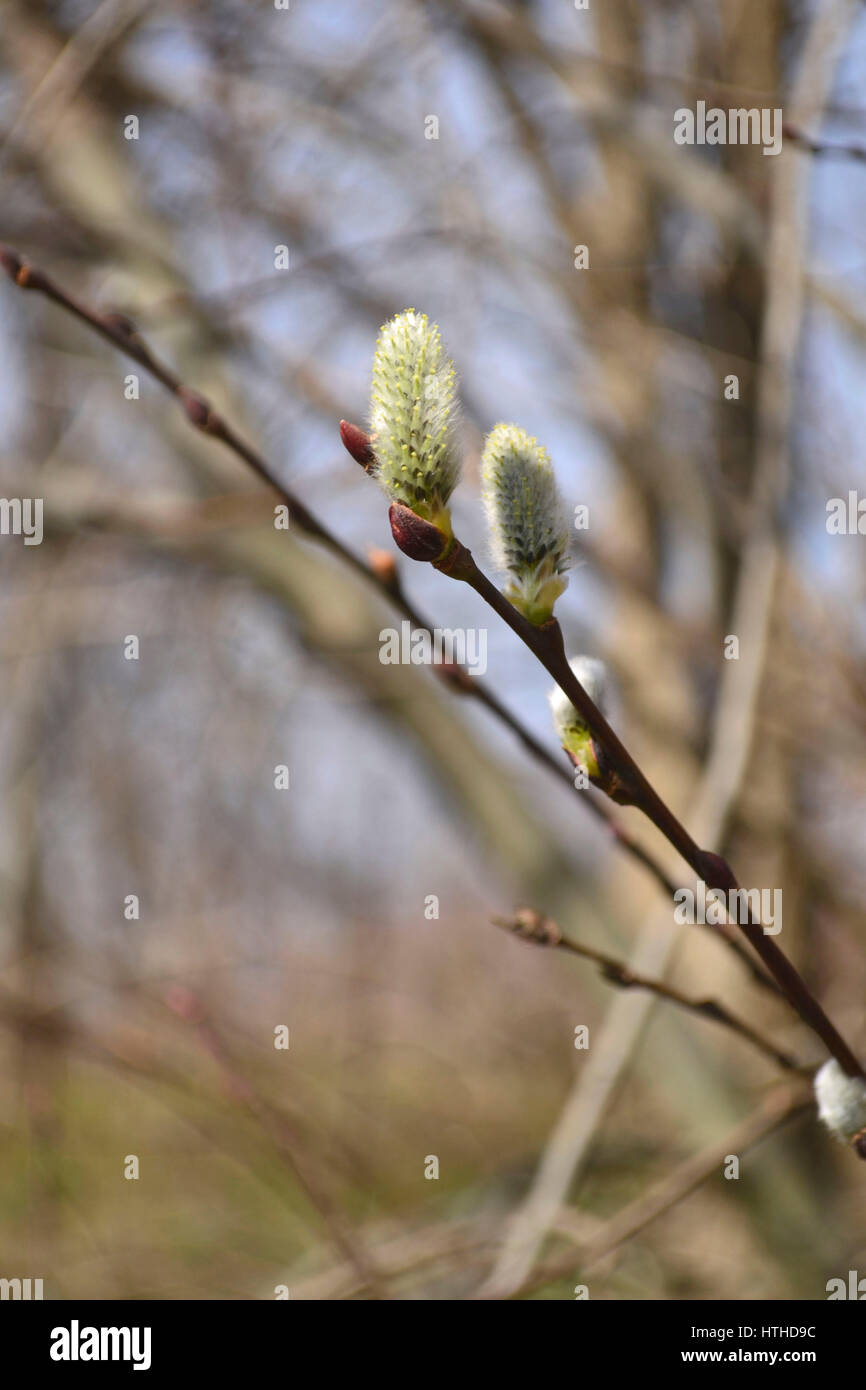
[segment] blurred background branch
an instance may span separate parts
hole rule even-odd
[[[396,612],[370,584],[294,534],[277,534],[241,463],[190,429],[144,376],[131,400],[117,358],[48,304],[0,285],[0,493],[46,499],[43,545],[1,536],[0,907],[0,1152],[8,1178],[0,1205],[4,1273],[45,1277],[47,1296],[213,1298],[370,1296],[368,1275],[343,1258],[256,1115],[240,1108],[189,1027],[165,1011],[167,990],[193,990],[256,1095],[288,1115],[303,1156],[393,1297],[469,1297],[498,1262],[575,1095],[582,1109],[516,1296],[571,1297],[578,1267],[598,1298],[817,1298],[828,1279],[866,1261],[863,1177],[754,1048],[628,990],[611,995],[592,969],[503,939],[485,924],[529,901],[571,936],[692,998],[710,995],[806,1064],[820,1060],[808,1036],[724,945],[673,924],[669,903],[603,824],[579,812],[546,711],[547,679],[508,632],[489,626],[487,684],[500,695],[511,729],[421,667],[382,665],[379,637]],[[454,498],[457,534],[483,555],[476,469],[482,433],[505,415],[549,447],[568,507],[589,509],[561,616],[569,648],[605,658],[621,693],[616,729],[701,842],[730,856],[748,885],[784,888],[783,945],[845,1035],[863,1052],[866,669],[862,536],[827,532],[827,500],[866,492],[862,451],[866,170],[858,158],[823,158],[816,147],[866,148],[863,7],[828,2],[678,5],[611,0],[582,11],[553,0],[254,6],[239,0],[6,0],[0,37],[0,238],[88,303],[130,317],[157,355],[200,391],[354,556],[391,545],[382,498],[338,447],[337,420],[363,420],[377,324],[411,304],[437,319],[463,379],[466,480]],[[696,103],[779,108],[796,131],[773,159],[754,146],[677,147],[673,112]],[[398,576],[407,604],[451,628],[487,628],[478,598],[416,565]],[[659,838],[628,810],[618,823],[669,886],[681,881]],[[742,1153],[738,1182],[721,1173],[729,1152]],[[123,1179],[126,1155],[140,1156],[140,1180]],[[575,1026],[590,1028],[590,1051],[574,1051]]]

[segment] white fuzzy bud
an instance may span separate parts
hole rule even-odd
[[[606,715],[609,689],[609,677],[605,664],[599,659],[582,655],[574,658],[569,662],[570,668],[586,692],[602,713]],[[569,734],[587,729],[584,721],[565,693],[556,685],[550,691],[548,697],[556,730],[561,742],[565,744]]]
[[[428,322],[427,316],[410,309],[382,325],[374,357],[371,405],[371,424],[376,460],[376,474],[388,496],[451,535],[447,502],[461,476],[457,430],[456,373],[452,362],[444,354],[438,327]]]
[[[847,1076],[835,1058],[831,1058],[818,1071],[814,1080],[814,1086],[820,1118],[840,1141],[849,1142],[866,1130],[866,1079]]]
[[[481,464],[482,494],[491,534],[491,547],[495,563],[510,575],[506,595],[531,621],[539,625],[551,617],[555,601],[568,584],[564,573],[570,564],[568,553],[569,532],[549,455],[527,432],[513,424],[497,424],[486,439]]]
[[[576,764],[584,768],[592,779],[598,777],[599,771],[589,729],[579,712],[558,685],[550,690],[548,697],[555,729],[560,742],[572,757]],[[577,656],[570,661],[569,665],[575,676],[602,714],[606,716],[609,697],[609,676],[604,663],[595,657]]]

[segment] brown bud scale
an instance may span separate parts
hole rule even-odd
[[[369,436],[356,425],[344,420],[340,420],[340,431],[341,439],[348,453],[368,472],[372,471],[375,460],[375,453]]]
[[[410,558],[420,562],[434,562],[441,559],[450,543],[448,538],[434,525],[399,503],[393,503],[389,509],[389,519],[394,539],[399,549]]]

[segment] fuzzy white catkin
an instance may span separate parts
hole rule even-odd
[[[374,355],[371,403],[371,424],[377,463],[376,474],[389,497],[435,523],[447,515],[446,504],[461,476],[457,428],[456,371],[443,351],[438,326],[411,308],[382,325]]]
[[[609,692],[609,678],[606,666],[601,660],[580,654],[569,662],[572,672],[603,715],[607,715]],[[567,745],[569,735],[583,733],[586,727],[580,715],[566,695],[557,685],[549,691],[548,698],[555,728],[562,744]]]
[[[550,459],[545,449],[523,429],[515,425],[498,423],[486,438],[481,465],[482,496],[489,524],[491,549],[495,564],[510,575],[509,597],[529,615],[540,609],[534,620],[548,616],[557,597],[567,587],[564,572],[570,564],[568,552],[569,534]]]
[[[815,1077],[814,1086],[820,1118],[837,1138],[843,1141],[849,1141],[866,1128],[866,1082],[861,1078],[847,1076],[836,1059],[832,1058],[820,1068]]]

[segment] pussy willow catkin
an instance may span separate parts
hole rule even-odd
[[[866,1081],[858,1077],[848,1077],[835,1059],[831,1058],[820,1068],[815,1077],[814,1086],[820,1117],[834,1135],[841,1141],[850,1143],[866,1131]]]
[[[438,327],[428,321],[427,316],[410,309],[390,320],[381,329],[374,358],[371,403],[371,426],[376,459],[376,474],[390,499],[403,504],[450,535],[450,518],[447,503],[460,477],[458,430],[457,380],[454,365],[444,353]]]
[[[509,575],[506,596],[532,623],[543,623],[551,616],[555,600],[567,586],[569,532],[548,453],[527,432],[514,424],[498,424],[486,438],[481,461],[482,495],[490,529],[490,541],[495,564]]]

